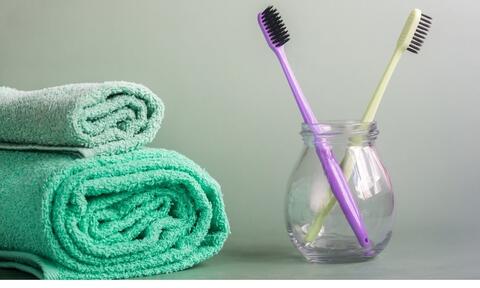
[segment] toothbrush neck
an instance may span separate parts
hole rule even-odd
[[[308,102],[303,93],[299,84],[296,79],[287,59],[283,46],[273,49],[280,62],[282,68],[284,72],[290,87],[294,95],[297,104],[299,108],[304,121],[307,124],[313,124],[318,122]]]
[[[363,122],[370,122],[374,120],[377,111],[386,89],[390,80],[401,57],[403,53],[403,51],[397,48],[394,52],[380,81],[377,86],[368,106],[362,118]]]

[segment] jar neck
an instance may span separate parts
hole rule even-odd
[[[362,146],[373,145],[379,133],[378,127],[376,122],[346,121],[328,121],[312,124],[302,123],[302,128],[301,133],[305,145],[312,146],[317,141],[334,144],[342,144],[350,146]]]

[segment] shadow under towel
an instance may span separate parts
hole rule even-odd
[[[176,271],[190,267],[218,253],[228,236],[229,228],[219,184],[204,170],[184,156],[174,151],[147,148],[117,155],[103,155],[87,158],[80,158],[72,154],[62,153],[0,150],[0,244],[0,267],[11,267],[23,270],[44,279],[113,279],[145,276]]]
[[[161,100],[149,89],[139,84],[117,81],[112,82],[71,84],[31,91],[22,91],[6,87],[0,87],[0,149],[28,150],[71,151],[80,152],[84,157],[99,154],[125,152],[144,145],[152,141],[161,124],[164,111],[164,106]]]

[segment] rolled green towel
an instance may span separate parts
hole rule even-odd
[[[24,149],[77,151],[85,156],[91,156],[95,154],[124,152],[144,145],[151,142],[159,128],[163,117],[164,107],[162,101],[151,91],[142,85],[126,82],[107,82],[103,83],[93,83],[73,84],[31,91],[22,91],[0,86],[0,148],[17,150]]]
[[[23,270],[45,279],[112,279],[145,276],[176,271],[190,267],[218,253],[227,237],[229,228],[219,185],[208,173],[186,157],[172,151],[146,148],[122,154],[81,158],[70,153],[61,153],[0,150],[0,267],[11,267]]]

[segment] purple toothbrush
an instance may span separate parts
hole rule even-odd
[[[304,121],[310,128],[314,137],[315,149],[326,175],[332,191],[340,206],[349,224],[357,237],[359,244],[363,247],[370,247],[368,236],[361,216],[355,201],[353,198],[346,180],[341,169],[332,152],[331,148],[325,140],[321,139],[318,135],[321,131],[317,124],[317,120],[306,99],[300,87],[288,62],[283,45],[289,40],[289,34],[278,12],[273,6],[270,6],[262,12],[258,14],[258,22],[268,44],[278,58],[282,67],[301,113]]]

